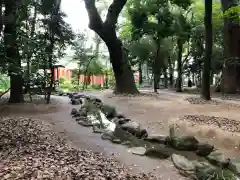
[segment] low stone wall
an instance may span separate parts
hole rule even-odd
[[[194,136],[185,136],[179,137],[175,135],[175,129],[172,125],[169,129],[169,135],[152,135],[147,133],[146,129],[142,127],[139,123],[135,122],[116,111],[116,108],[103,103],[100,99],[87,94],[79,93],[69,95],[69,96],[73,105],[80,105],[80,109],[74,108],[72,109],[71,114],[78,124],[84,126],[93,128],[93,133],[100,133],[102,139],[111,141],[113,143],[121,144],[129,148],[131,153],[143,156],[149,156],[162,159],[170,158],[174,165],[182,175],[202,180],[208,179],[217,180],[223,179],[232,180],[237,180],[240,173],[240,160],[225,157],[220,151],[215,149],[213,145],[199,142]],[[195,159],[188,157],[188,154],[194,154]],[[183,157],[182,152],[187,152]]]

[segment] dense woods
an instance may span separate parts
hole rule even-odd
[[[238,2],[234,0],[209,1],[153,0],[114,0],[110,2],[105,1],[83,0],[89,17],[89,28],[96,33],[94,41],[95,47],[87,47],[85,42],[89,41],[84,33],[73,32],[70,25],[64,21],[65,13],[60,9],[61,0],[26,0],[22,1],[10,0],[2,0],[1,5],[1,20],[0,24],[1,36],[1,55],[0,68],[2,76],[6,75],[10,76],[10,97],[9,102],[15,103],[24,102],[23,94],[33,92],[32,84],[37,85],[45,92],[48,104],[50,100],[51,92],[55,90],[54,73],[54,68],[60,58],[64,57],[66,48],[71,47],[75,54],[72,60],[78,63],[79,68],[74,74],[76,86],[79,86],[79,76],[81,72],[86,75],[95,74],[111,74],[111,70],[115,79],[114,87],[116,93],[127,93],[134,94],[139,93],[135,85],[133,72],[139,71],[139,85],[147,81],[152,84],[155,92],[159,89],[159,84],[163,84],[164,88],[175,88],[177,92],[182,92],[184,81],[188,81],[189,86],[194,85],[201,90],[202,98],[209,100],[211,86],[217,91],[228,93],[237,93],[240,86],[240,68],[239,64],[240,42],[239,9]],[[109,53],[109,57],[99,53],[99,47],[101,43],[105,44]],[[109,58],[113,70],[106,68],[100,60]],[[41,68],[44,74],[38,74]],[[107,18],[102,17],[105,12]],[[34,78],[37,74],[38,79]]]

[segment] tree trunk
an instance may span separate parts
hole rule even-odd
[[[167,68],[164,68],[164,88],[168,88],[168,81]]]
[[[49,35],[51,36],[50,39],[50,44],[48,48],[47,46],[47,52],[49,55],[48,64],[49,62],[50,74],[51,72],[50,77],[51,77],[50,79],[50,83],[49,87],[47,91],[47,96],[46,103],[48,104],[50,103],[51,95],[51,94],[53,90],[54,80],[55,80],[54,75],[53,60],[53,55],[52,57],[54,45],[54,39],[53,35]]]
[[[115,93],[120,93],[135,94],[139,93],[135,84],[132,70],[128,60],[124,55],[124,50],[122,46],[122,42],[117,38],[116,31],[116,26],[119,14],[125,5],[128,0],[114,0],[110,6],[109,6],[105,21],[102,20],[96,7],[95,0],[84,0],[86,9],[88,13],[89,19],[89,28],[96,32],[101,38],[105,43],[108,48],[110,59],[112,66],[116,82]]]
[[[10,77],[10,88],[11,86],[9,103],[19,103],[23,102],[24,98],[23,97],[23,82],[21,70],[21,61],[20,56],[18,51],[17,36],[16,27],[17,29],[17,15],[16,11],[18,7],[16,6],[20,5],[20,0],[6,0],[4,1],[5,7],[5,19],[10,19],[11,17],[11,20],[6,22],[5,24],[4,33],[4,40],[6,56],[9,65],[8,69]]]
[[[141,85],[143,81],[142,68],[142,64],[140,61],[138,65],[139,77],[139,85]]]
[[[222,86],[223,90],[222,91],[226,93],[236,93],[238,85],[237,86],[237,82],[240,77],[238,77],[238,73],[239,69],[238,70],[237,60],[240,56],[240,30],[239,17],[236,11],[236,15],[232,14],[235,18],[224,16],[224,54],[225,60],[223,73]],[[223,12],[224,12],[229,9],[229,8],[238,6],[238,4],[236,0],[221,0]]]
[[[212,37],[212,0],[205,0],[205,17],[204,21],[205,25],[205,55],[203,71],[202,80],[203,80],[201,90],[201,94],[202,98],[206,100],[210,100],[211,99],[210,94],[210,83],[211,67],[212,49],[213,42]]]
[[[11,89],[10,90],[10,94],[9,103],[20,103],[24,101],[23,94],[23,87],[22,89],[23,80],[21,75],[16,75],[12,74],[11,76],[10,74],[10,85]]]
[[[153,68],[154,82],[154,92],[157,92],[157,89],[159,89],[160,73],[161,73],[160,70],[161,69],[159,60],[160,50],[160,40],[157,40],[156,43],[157,49],[156,54],[154,60],[152,70]],[[160,36],[161,35],[157,36],[160,37]]]
[[[80,61],[78,67],[79,65],[78,69],[77,78],[78,82],[77,80],[78,87],[79,89],[80,84],[80,80],[81,70]]]
[[[110,43],[106,43],[107,46],[109,51],[110,56],[110,60],[112,64],[114,74],[116,83],[115,92],[116,93],[122,93],[135,94],[139,93],[136,87],[132,70],[131,69],[129,62],[122,47],[122,43],[117,39],[112,39],[114,40]]]
[[[183,44],[182,40],[179,39],[177,40],[178,52],[177,64],[178,76],[176,86],[176,92],[182,92],[182,58]]]
[[[174,79],[173,75],[174,73],[174,67],[171,61],[171,57],[168,57],[168,63],[169,77],[169,83],[170,87],[173,87],[174,81],[173,83]]]

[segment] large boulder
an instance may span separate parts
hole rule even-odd
[[[72,98],[78,99],[83,98],[89,98],[90,95],[86,93],[74,93],[72,96]]]
[[[143,129],[140,125],[139,123],[132,121],[130,121],[126,123],[119,126],[124,130],[127,131],[135,136],[139,138],[143,138],[148,136],[146,129]]]
[[[174,153],[171,157],[171,159],[175,167],[179,170],[187,171],[187,172],[191,171],[193,172],[195,171],[195,167],[193,163],[183,156],[175,154]]]
[[[230,159],[225,156],[225,155],[218,150],[217,150],[215,151],[214,151],[207,156],[206,157],[207,160],[211,163],[220,167],[228,168],[226,167],[228,167],[230,163]]]
[[[104,114],[105,114],[108,119],[112,119],[112,118],[116,117],[117,114],[116,109],[114,106],[111,106],[106,104],[102,104],[101,109]]]
[[[74,105],[81,105],[82,104],[82,100],[80,99],[72,98],[71,100],[71,104]]]
[[[130,152],[133,154],[137,155],[144,156],[146,152],[146,148],[144,147],[133,147],[129,149],[129,153]]]
[[[101,136],[101,139],[106,140],[110,140],[111,142],[114,138],[115,140],[115,137],[113,133],[114,132],[108,131],[104,132]]]
[[[228,168],[232,171],[238,176],[240,177],[240,158],[234,158],[233,160],[232,158],[229,164]]]
[[[117,125],[121,125],[127,123],[131,121],[131,119],[125,118],[120,118],[116,117],[111,120],[111,121],[115,123]]]
[[[145,137],[144,140],[152,143],[166,144],[168,137],[169,136],[163,135],[154,134],[152,135],[148,135],[148,137]]]
[[[76,93],[67,93],[68,96],[71,100],[75,94],[78,94]]]
[[[145,155],[151,157],[163,159],[165,159],[171,156],[173,151],[169,148],[164,145],[157,145],[155,146],[147,147]]]
[[[78,110],[76,108],[72,108],[71,115],[74,115],[78,113]]]
[[[168,137],[167,140],[167,144],[174,148],[178,150],[189,151],[196,151],[199,143],[197,139],[193,136],[184,136],[182,137]]]
[[[214,146],[207,143],[200,143],[197,145],[197,149],[196,154],[200,156],[207,156],[212,152],[214,151]]]

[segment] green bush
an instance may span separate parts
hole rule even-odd
[[[7,90],[7,88],[8,90],[10,86],[10,82],[9,77],[2,75],[0,77],[0,92],[3,92]]]
[[[94,89],[98,90],[102,89],[101,85],[91,85],[91,88]]]

